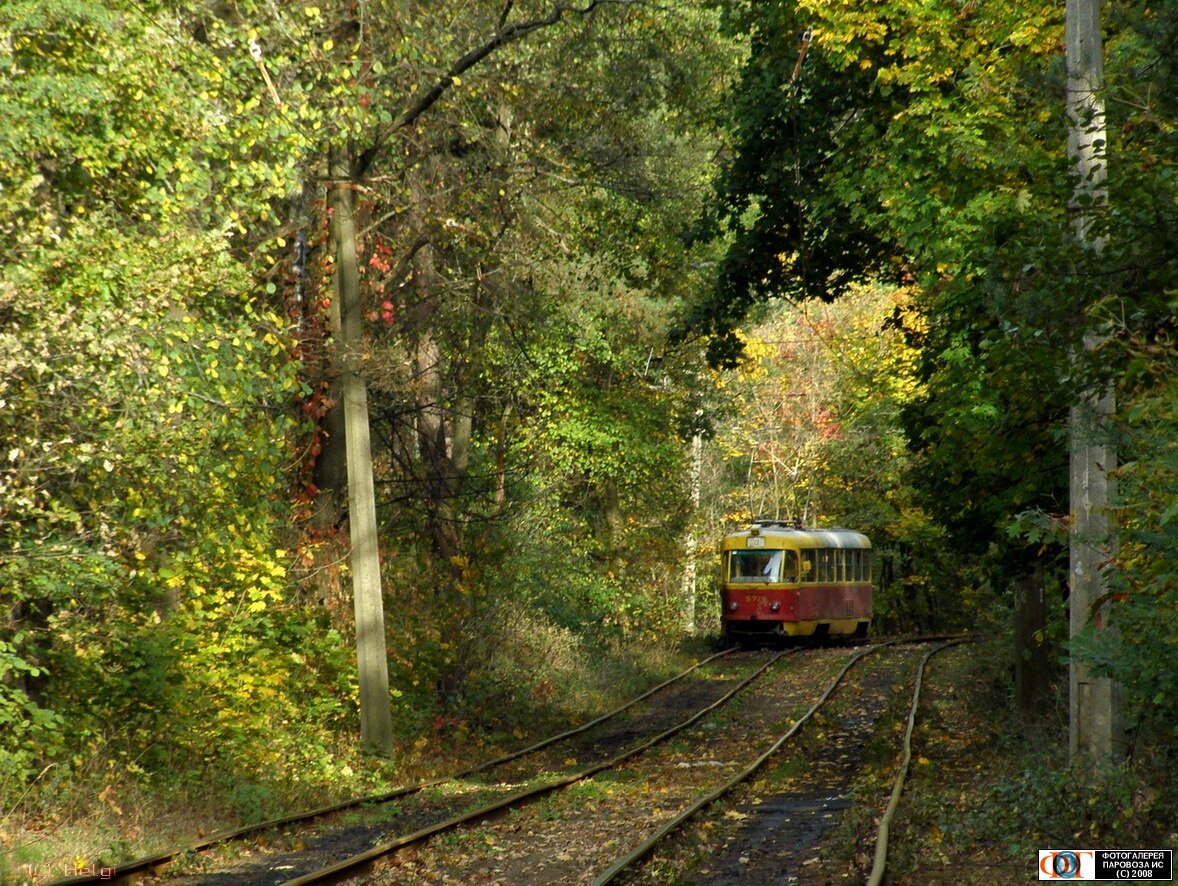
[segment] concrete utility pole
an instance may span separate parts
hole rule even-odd
[[[336,147],[331,151],[328,202],[331,213],[330,225],[335,251],[335,287],[340,316],[339,345],[342,358],[350,538],[359,683],[362,742],[377,752],[391,755],[394,751],[382,596],[366,382],[362,374],[362,325],[354,209],[354,188],[352,170],[346,149]]]
[[[685,548],[686,561],[682,584],[682,591],[684,599],[684,628],[689,635],[694,635],[696,630],[697,586],[697,559],[698,543],[695,525],[701,498],[702,448],[703,441],[701,433],[697,430],[693,435],[691,444],[690,477],[690,496],[692,508]]]
[[[1115,554],[1108,509],[1112,488],[1109,474],[1115,466],[1115,452],[1109,439],[1110,420],[1116,409],[1112,388],[1099,393],[1085,393],[1070,413],[1070,496],[1072,521],[1070,543],[1070,635],[1073,639],[1092,622],[1098,631],[1108,629],[1107,583],[1101,569]],[[1093,234],[1093,224],[1108,204],[1106,132],[1099,0],[1066,0],[1066,41],[1068,150],[1077,179],[1073,195],[1074,231],[1079,244],[1099,254],[1104,244],[1103,236]],[[1073,657],[1069,669],[1070,707],[1070,750],[1072,757],[1085,756],[1097,763],[1121,758],[1123,750],[1120,686],[1107,678],[1096,678]],[[1096,347],[1100,338],[1090,334],[1083,339],[1086,351]]]

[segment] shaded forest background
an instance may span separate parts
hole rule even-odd
[[[876,542],[877,630],[972,629],[1010,640],[1016,593],[1043,594],[1044,620],[1009,658],[1010,693],[1032,658],[1043,681],[1019,684],[1018,701],[1048,718],[1063,716],[1056,686],[1066,641],[1068,406],[1108,384],[1117,388],[1117,557],[1105,566],[1115,592],[1115,626],[1071,650],[1123,684],[1132,740],[1173,755],[1178,691],[1178,408],[1174,339],[1178,229],[1175,70],[1178,11],[1165,4],[1111,1],[1105,11],[1111,205],[1097,219],[1108,246],[1098,256],[1073,244],[1063,91],[1063,8],[1025,2],[927,4],[612,2],[252,2],[14,0],[0,8],[0,237],[0,809],[58,810],[116,779],[158,789],[218,791],[249,816],[323,785],[355,792],[428,756],[443,741],[502,741],[520,724],[567,716],[689,632],[714,630],[713,540],[751,516],[792,516],[862,529]],[[358,358],[368,381],[397,757],[383,770],[360,754],[351,608],[327,187],[353,189],[359,215],[365,336]],[[345,151],[362,175],[342,184],[328,176],[331,153]],[[697,550],[699,586],[683,582],[687,550]],[[1102,347],[1079,357],[1081,337],[1096,332]]]

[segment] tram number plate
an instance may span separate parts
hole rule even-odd
[[[746,542],[746,546],[749,548],[761,548],[765,547],[765,539],[762,537],[749,537]]]
[[[766,598],[762,595],[758,594],[745,594],[745,603],[755,603],[763,601]]]

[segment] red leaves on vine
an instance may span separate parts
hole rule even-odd
[[[834,419],[830,410],[824,408],[817,411],[815,418],[815,424],[821,437],[826,440],[842,439],[844,435],[842,431],[840,423]]]

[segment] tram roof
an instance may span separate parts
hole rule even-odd
[[[870,540],[864,534],[840,527],[822,528],[799,528],[790,524],[759,521],[749,528],[729,533],[724,537],[723,544],[725,548],[747,547],[745,540],[751,536],[760,536],[775,545],[792,548],[838,548],[861,549],[871,548]]]

